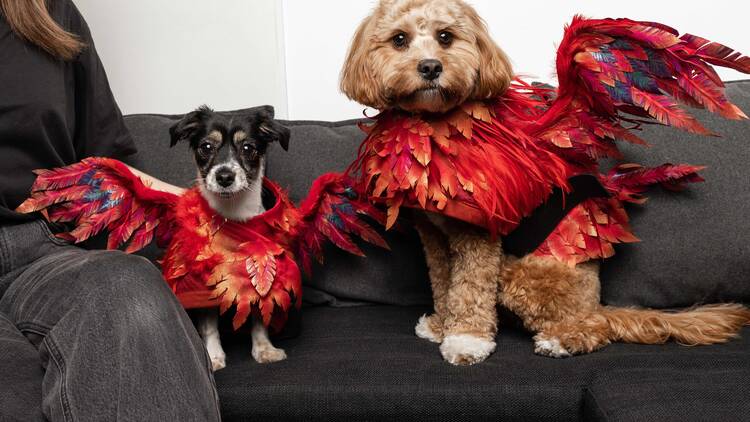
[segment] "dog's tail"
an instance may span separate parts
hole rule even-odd
[[[750,325],[750,309],[740,304],[717,304],[702,306],[679,312],[669,312],[653,310],[626,308],[604,307],[601,314],[606,318],[612,334],[612,340],[617,340],[625,342],[647,344],[661,344],[671,339],[683,345],[705,345],[725,342],[737,336],[741,328],[745,325]]]

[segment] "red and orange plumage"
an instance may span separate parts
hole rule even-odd
[[[19,212],[41,211],[49,221],[73,223],[76,228],[60,236],[75,242],[81,242],[105,230],[109,232],[108,248],[124,246],[129,253],[139,250],[156,238],[159,245],[166,248],[162,263],[163,276],[185,308],[219,307],[222,314],[235,306],[234,329],[243,325],[251,314],[260,317],[265,325],[277,330],[283,328],[289,309],[301,306],[301,276],[297,259],[309,270],[312,259],[322,260],[322,246],[328,239],[344,250],[363,255],[349,235],[354,235],[382,247],[387,247],[385,241],[357,215],[367,215],[382,223],[385,216],[365,200],[360,199],[351,188],[351,181],[341,174],[325,174],[315,180],[308,196],[297,209],[283,190],[266,178],[263,186],[276,200],[272,208],[245,222],[229,221],[213,211],[196,186],[178,195],[151,189],[121,162],[106,158],[89,158],[75,164],[54,170],[40,170],[32,189],[32,196],[18,208]]]
[[[509,233],[540,204],[544,202],[555,187],[568,189],[567,179],[578,174],[595,174],[612,197],[587,199],[570,213],[535,253],[554,257],[571,265],[591,259],[609,257],[614,253],[613,243],[637,241],[630,229],[623,202],[642,203],[641,193],[652,183],[677,188],[686,182],[700,181],[698,166],[668,164],[649,169],[632,164],[620,166],[604,175],[599,166],[600,158],[621,158],[616,141],[646,144],[632,132],[642,123],[660,123],[700,134],[711,134],[680,105],[707,109],[732,120],[747,116],[725,97],[723,85],[711,64],[750,73],[750,59],[722,45],[688,34],[680,36],[677,31],[662,24],[618,19],[586,19],[576,16],[567,28],[557,53],[558,90],[517,80],[501,97],[483,101],[470,101],[443,115],[413,114],[391,109],[380,113],[372,124],[363,128],[368,134],[348,172],[356,177],[359,189],[368,194],[373,202],[386,205],[388,212],[387,226],[393,225],[402,205],[437,212],[487,228],[495,236]]]

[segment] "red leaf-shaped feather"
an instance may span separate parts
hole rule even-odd
[[[631,93],[633,100],[636,105],[641,107],[657,120],[665,124],[684,129],[694,133],[705,135],[712,134],[696,120],[677,105],[670,101],[666,96],[648,93],[633,87]]]
[[[709,63],[716,65],[734,69],[744,73],[750,73],[750,57],[744,56],[740,53],[728,47],[718,43],[709,41],[689,34],[686,34],[681,37],[685,41],[692,47],[696,49],[695,54]]]
[[[276,258],[270,253],[251,256],[245,260],[247,272],[253,285],[260,296],[265,296],[272,286],[276,272]]]
[[[479,101],[469,101],[461,105],[461,108],[468,114],[475,119],[479,120],[486,123],[491,123],[493,117],[490,109],[483,102]]]
[[[724,117],[730,119],[742,119],[747,117],[740,109],[728,101],[721,88],[715,85],[703,74],[698,73],[691,75],[678,75],[678,85],[694,99],[712,112],[721,114]]]
[[[457,109],[447,117],[447,122],[453,127],[466,139],[471,139],[473,131],[473,122],[471,116],[461,109]]]
[[[40,169],[33,172],[38,176],[32,187],[32,192],[47,190],[57,190],[77,184],[83,178],[92,171],[92,159],[86,159],[81,162],[68,166],[56,169]]]

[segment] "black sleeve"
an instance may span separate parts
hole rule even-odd
[[[136,148],[132,138],[124,123],[122,115],[111,91],[105,71],[99,58],[88,26],[76,7],[71,3],[70,26],[70,31],[78,35],[85,42],[86,46],[74,63],[75,95],[75,126],[74,145],[78,160],[91,156],[102,156],[120,158],[135,153]]]

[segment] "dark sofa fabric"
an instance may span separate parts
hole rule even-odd
[[[584,397],[584,419],[592,421],[624,422],[629,421],[703,421],[707,422],[748,420],[748,401],[750,397],[750,366],[747,360],[748,346],[746,338],[742,344],[727,345],[727,349],[719,352],[712,348],[685,349],[694,355],[689,358],[680,350],[675,360],[659,358],[652,354],[633,362],[632,352],[622,357],[631,361],[631,365],[601,371],[586,389]],[[745,330],[746,336],[750,334],[749,330]]]
[[[414,322],[429,309],[417,307],[367,306],[356,308],[316,307],[305,311],[301,337],[277,343],[287,351],[289,359],[277,365],[259,366],[249,359],[249,338],[235,338],[224,340],[228,353],[228,369],[215,374],[222,402],[222,415],[227,420],[241,420],[243,415],[251,415],[264,420],[392,420],[396,421],[469,420],[545,420],[570,421],[577,420],[583,405],[581,390],[591,380],[592,372],[582,370],[592,359],[557,361],[532,355],[532,341],[526,333],[507,330],[498,338],[497,353],[484,364],[471,367],[455,367],[443,362],[436,345],[416,338],[413,333]]]
[[[237,336],[223,336],[228,366],[215,374],[225,420],[238,421],[250,416],[264,420],[373,420],[570,421],[586,419],[600,421],[720,420],[724,422],[747,420],[750,411],[749,378],[750,328],[745,329],[743,338],[726,345],[688,348],[671,343],[661,346],[615,344],[593,354],[559,360],[534,355],[531,336],[522,330],[502,327],[497,340],[497,350],[485,363],[470,367],[455,367],[443,362],[436,345],[414,337],[413,324],[428,308],[415,307],[369,306],[356,308],[309,307],[304,314],[302,334],[297,338],[277,342],[288,354],[288,360],[269,366],[258,365],[249,358],[250,338]]]
[[[723,345],[687,348],[673,343],[657,346],[615,344],[593,354],[560,360],[534,356],[531,335],[517,327],[512,318],[502,316],[497,351],[485,363],[467,368],[456,368],[443,361],[436,345],[417,338],[412,332],[418,317],[429,310],[429,285],[418,237],[408,230],[388,234],[393,253],[366,247],[367,259],[352,257],[329,248],[326,262],[305,285],[306,306],[300,336],[276,340],[288,352],[289,360],[264,367],[250,358],[250,338],[244,333],[223,332],[222,338],[228,357],[228,367],[216,375],[225,421],[263,420],[569,420],[624,421],[698,420],[744,421],[750,414],[750,328],[743,329],[742,338]],[[745,218],[750,177],[747,167],[750,136],[747,122],[722,123],[715,118],[702,119],[711,127],[725,138],[699,138],[662,128],[647,129],[646,137],[655,145],[649,150],[627,148],[627,156],[654,164],[669,161],[712,165],[704,174],[708,181],[679,194],[650,191],[651,201],[642,209],[631,207],[634,230],[645,242],[617,247],[617,256],[603,265],[603,300],[616,305],[678,306],[700,301],[728,300],[749,302],[750,226]],[[305,194],[314,175],[339,168],[352,159],[362,135],[354,123],[287,122],[293,130],[289,153],[273,147],[269,156],[268,175],[287,188],[295,201]],[[169,151],[167,130],[177,116],[136,115],[125,117],[141,151],[132,163],[145,171],[175,183],[188,184],[196,176],[185,144]],[[729,83],[729,95],[746,111],[750,111],[750,82]],[[360,305],[366,302],[372,305],[355,307],[308,306],[312,304]]]
[[[647,127],[642,137],[652,144],[652,148],[624,145],[626,159],[657,166],[665,162],[694,164],[709,166],[702,174],[707,182],[690,185],[686,191],[679,193],[653,189],[646,195],[651,199],[643,206],[629,207],[634,232],[643,242],[617,246],[615,257],[604,261],[602,269],[602,298],[605,303],[616,305],[631,305],[662,308],[690,306],[696,303],[731,302],[750,302],[750,216],[747,210],[750,200],[750,121],[728,121],[698,110],[695,114],[709,129],[722,136],[717,138],[703,137],[668,128]],[[750,81],[727,83],[727,94],[746,114],[750,114]]]

